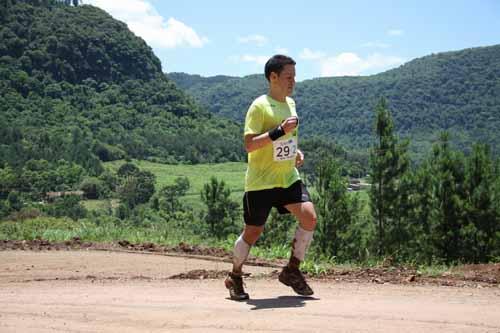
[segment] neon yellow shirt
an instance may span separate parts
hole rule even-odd
[[[298,131],[296,127],[293,131],[280,138],[272,143],[267,145],[248,154],[248,165],[245,180],[245,191],[254,191],[278,187],[287,188],[300,178],[298,171],[295,166],[295,158],[298,139]],[[245,136],[249,134],[262,134],[278,126],[287,118],[292,116],[296,116],[296,108],[295,103],[292,98],[287,97],[285,102],[279,102],[267,95],[262,95],[255,100],[250,106],[246,115],[244,133]]]

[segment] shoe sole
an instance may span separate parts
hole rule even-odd
[[[229,290],[230,294],[230,299],[236,301],[242,301],[250,299],[248,294],[244,296],[240,297],[232,295],[231,290],[232,292],[233,284],[230,280],[227,280],[227,278],[224,282],[226,288]]]
[[[314,292],[308,293],[303,293],[297,290],[290,284],[285,281],[283,281],[281,275],[279,275],[278,278],[279,282],[280,282],[285,285],[292,288],[296,294],[303,296],[310,296],[314,294]]]

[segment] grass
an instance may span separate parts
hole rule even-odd
[[[8,221],[0,222],[0,240],[27,240],[42,239],[54,242],[59,242],[70,240],[75,237],[79,237],[82,241],[103,242],[112,242],[120,240],[126,240],[132,243],[141,243],[150,242],[163,245],[176,245],[182,242],[190,244],[201,244],[205,242],[208,245],[212,245],[201,235],[196,235],[182,228],[175,227],[168,223],[157,223],[146,226],[135,226],[128,224],[123,224],[118,220],[111,218],[101,218],[98,220],[83,219],[76,221],[66,218],[39,217],[39,218],[21,221]]]
[[[109,209],[113,207],[115,209],[118,204],[119,199],[105,199],[101,200],[82,200],[81,202],[82,204],[87,210],[92,211],[105,211],[103,212],[109,211]]]
[[[174,165],[155,163],[147,161],[143,161],[133,160],[133,163],[141,169],[152,172],[156,177],[157,181],[156,185],[158,189],[166,185],[173,184],[175,179],[179,177],[188,177],[191,187],[186,195],[198,195],[202,189],[203,185],[209,182],[211,177],[215,177],[220,180],[223,180],[233,192],[244,192],[244,180],[247,164],[242,162],[233,162],[214,164],[182,165]],[[126,161],[122,160],[105,163],[105,167],[115,171]]]
[[[242,199],[244,191],[244,181],[247,164],[243,162],[232,162],[213,164],[181,165],[173,165],[157,163],[140,160],[131,161],[142,170],[146,170],[152,172],[156,177],[156,191],[163,187],[163,186],[173,184],[176,178],[181,177],[187,177],[190,183],[190,188],[187,193],[181,200],[181,202],[197,211],[201,210],[203,204],[200,200],[200,193],[203,188],[204,184],[209,183],[211,177],[215,177],[219,180],[223,180],[231,191],[231,199],[239,203]],[[104,163],[105,167],[116,172],[126,161],[123,160]]]

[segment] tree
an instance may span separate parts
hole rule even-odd
[[[3,168],[0,168],[0,200],[5,199],[6,199],[9,193],[14,189],[15,189],[16,183],[16,176],[13,169],[9,166],[7,166]]]
[[[338,238],[340,230],[339,229],[340,222],[337,217],[341,216],[339,208],[344,205],[345,193],[347,190],[347,181],[340,176],[340,168],[337,162],[331,158],[327,158],[322,160],[317,166],[316,171],[316,181],[313,183],[318,195],[313,197],[313,201],[316,203],[318,219],[318,226],[316,230],[316,235],[317,243],[321,253],[337,257],[338,253],[339,242]]]
[[[432,166],[434,175],[435,183],[433,187],[435,192],[434,195],[436,199],[433,211],[433,220],[431,234],[436,256],[443,259],[446,263],[458,262],[462,257],[464,245],[462,236],[463,232],[462,228],[465,226],[465,194],[464,190],[465,180],[465,171],[464,158],[462,154],[454,151],[450,148],[449,135],[447,132],[443,132],[440,138],[440,142],[434,146],[432,160]]]
[[[74,220],[77,220],[86,217],[87,211],[84,206],[81,205],[79,197],[74,195],[67,195],[56,199],[54,203],[50,205],[45,208],[46,212],[50,215],[56,217],[68,216]]]
[[[234,226],[234,221],[238,212],[239,205],[230,199],[230,190],[222,179],[219,183],[216,177],[211,177],[210,182],[204,185],[200,195],[202,200],[207,206],[207,213],[205,220],[209,225],[211,234],[216,236],[218,238],[225,236],[232,231],[230,226]]]
[[[394,133],[394,125],[385,98],[381,98],[376,107],[375,135],[377,139],[371,150],[370,167],[371,171],[370,175],[372,185],[370,193],[372,215],[377,224],[378,242],[378,255],[384,255],[388,253],[392,254],[400,248],[401,244],[400,234],[402,226],[402,214],[398,207],[398,202],[401,203],[401,197],[402,193],[399,192],[401,185],[401,179],[408,167],[407,149],[408,143],[406,142],[399,144],[397,138]]]
[[[138,203],[144,203],[148,202],[153,195],[155,191],[156,176],[152,172],[145,170],[141,170],[137,175],[138,182],[137,195],[138,199]]]
[[[135,164],[131,163],[124,163],[124,164],[120,166],[117,172],[117,175],[120,177],[124,177],[133,176],[137,174],[140,170]]]
[[[344,260],[350,260],[354,256],[359,257],[361,249],[359,247],[362,241],[359,237],[358,230],[355,230],[358,219],[359,203],[356,196],[350,196],[347,190],[348,182],[346,178],[342,176],[342,168],[340,163],[336,160],[330,157],[325,157],[317,165],[313,185],[318,195],[313,195],[318,217],[318,224],[315,235],[316,241],[316,247],[320,253],[330,257],[334,257]],[[357,248],[357,251],[352,251],[352,248]]]
[[[128,208],[132,209],[138,205],[138,204],[147,203],[154,193],[155,189],[154,187],[156,179],[154,174],[148,171],[140,171],[133,175],[129,175],[123,180],[121,185],[117,188],[118,195],[123,204],[126,204]]]
[[[84,179],[80,185],[80,189],[84,192],[84,196],[88,199],[96,199],[101,198],[104,196],[105,188],[103,182],[103,181],[96,177],[88,177]]]
[[[190,187],[189,179],[186,177],[179,177],[175,179],[174,184],[164,186],[158,193],[156,197],[157,202],[157,208],[167,211],[169,213],[173,213],[182,209],[182,205],[179,199],[186,194]]]
[[[110,171],[106,170],[97,178],[101,180],[104,188],[103,191],[103,195],[104,197],[108,197],[110,196],[113,191],[114,193],[116,189],[119,184],[119,179],[116,174]]]
[[[137,194],[138,183],[138,179],[133,176],[128,176],[123,180],[121,184],[117,189],[118,197],[123,205],[128,208],[134,208],[139,202]]]
[[[15,191],[11,191],[8,196],[6,202],[10,208],[10,210],[20,211],[23,206],[23,205],[19,192]]]
[[[434,193],[435,177],[430,161],[424,161],[412,174],[411,185],[413,189],[410,199],[410,205],[408,213],[410,221],[408,227],[409,234],[414,236],[410,238],[407,247],[407,251],[413,253],[410,259],[414,258],[419,262],[425,262],[431,266],[435,253],[432,241],[433,217],[433,211],[436,206]]]
[[[489,147],[485,145],[474,145],[472,154],[466,161],[466,172],[465,183],[467,195],[466,208],[466,221],[467,225],[465,231],[469,231],[464,236],[467,245],[464,247],[466,259],[475,262],[486,262],[491,261],[495,244],[496,233],[500,230],[500,219],[495,209],[494,200],[494,167],[490,156]]]

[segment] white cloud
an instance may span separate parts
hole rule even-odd
[[[277,47],[275,50],[278,54],[282,54],[285,55],[289,54],[289,50],[286,48],[281,47]]]
[[[321,61],[321,76],[356,76],[364,74],[384,70],[401,64],[405,61],[401,58],[392,56],[387,56],[375,53],[365,58],[361,57],[355,53],[345,52],[333,57],[329,57]]]
[[[362,47],[371,48],[388,48],[392,45],[386,43],[380,42],[374,41],[376,42],[368,42],[361,45]]]
[[[259,56],[247,55],[243,55],[240,59],[244,62],[254,62],[260,65],[263,65],[268,61],[269,57],[270,56]]]
[[[255,63],[259,65],[264,65],[267,61],[269,58],[269,56],[251,55],[243,55],[239,56],[233,56],[229,57],[229,60],[233,63],[237,63],[248,62]]]
[[[326,55],[326,54],[320,51],[313,51],[308,48],[304,48],[302,52],[301,52],[299,56],[301,59],[310,60],[317,60],[325,57]]]
[[[404,35],[404,31],[400,29],[390,29],[392,30],[388,30],[387,34],[390,36],[400,36]]]
[[[241,43],[246,44],[250,43],[255,44],[258,46],[263,46],[268,43],[268,38],[264,36],[256,34],[252,35],[242,37],[238,37],[238,42]]]
[[[142,38],[150,45],[161,48],[173,48],[182,46],[195,47],[203,47],[209,40],[205,37],[200,36],[194,29],[180,21],[172,17],[165,21],[165,18],[161,16],[149,2],[145,0],[123,0],[119,1],[103,0],[86,0],[84,3],[96,6],[106,11],[115,18],[124,22],[128,25],[129,29]]]

